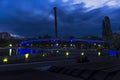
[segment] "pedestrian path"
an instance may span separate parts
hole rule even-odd
[[[96,62],[80,63],[71,65],[67,65],[63,66],[64,65],[58,66],[53,66],[49,69],[47,70],[50,72],[62,75],[65,75],[74,77],[85,80],[120,80],[120,60],[118,59],[112,58],[114,59],[111,59],[107,60],[107,59],[103,61],[103,60]]]

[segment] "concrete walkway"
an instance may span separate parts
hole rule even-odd
[[[80,63],[72,65],[67,65],[57,66],[53,66],[47,71],[53,72],[51,73],[55,73],[59,75],[59,74],[62,75],[72,76],[80,79],[87,80],[119,80],[120,78],[120,60],[114,57],[105,57],[107,58],[102,58],[100,61],[100,59],[97,61],[85,63]]]

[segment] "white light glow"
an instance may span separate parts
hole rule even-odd
[[[56,42],[56,46],[59,46],[58,42],[57,44]]]
[[[74,44],[70,44],[71,48],[73,45]]]
[[[12,47],[12,44],[9,44],[10,47]]]
[[[59,53],[58,49],[56,52]]]
[[[12,49],[9,49],[9,56],[13,55],[12,54]]]
[[[99,45],[98,43],[98,47],[101,47],[100,43]]]
[[[81,56],[84,56],[86,54],[83,52],[82,51]]]

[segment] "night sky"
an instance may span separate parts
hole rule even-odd
[[[33,37],[42,36],[48,34],[52,36],[55,36],[54,32],[54,20],[53,7],[56,6],[57,8],[57,14],[59,31],[59,35],[60,37],[67,36],[73,36],[78,37],[92,35],[97,36],[101,36],[102,26],[102,21],[105,15],[109,16],[111,21],[111,25],[113,32],[120,32],[119,28],[120,26],[120,0],[0,0],[0,32],[8,32],[16,36],[21,37],[19,36],[29,37]]]

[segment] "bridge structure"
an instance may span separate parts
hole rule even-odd
[[[30,46],[30,44],[37,43],[43,43],[44,42],[53,44],[51,43],[54,43],[65,42],[70,44],[75,43],[82,43],[95,44],[93,43],[100,44],[105,44],[107,42],[100,40],[90,40],[76,39],[41,39],[39,40],[25,40],[19,43],[19,46],[24,46],[22,45],[26,46]]]

